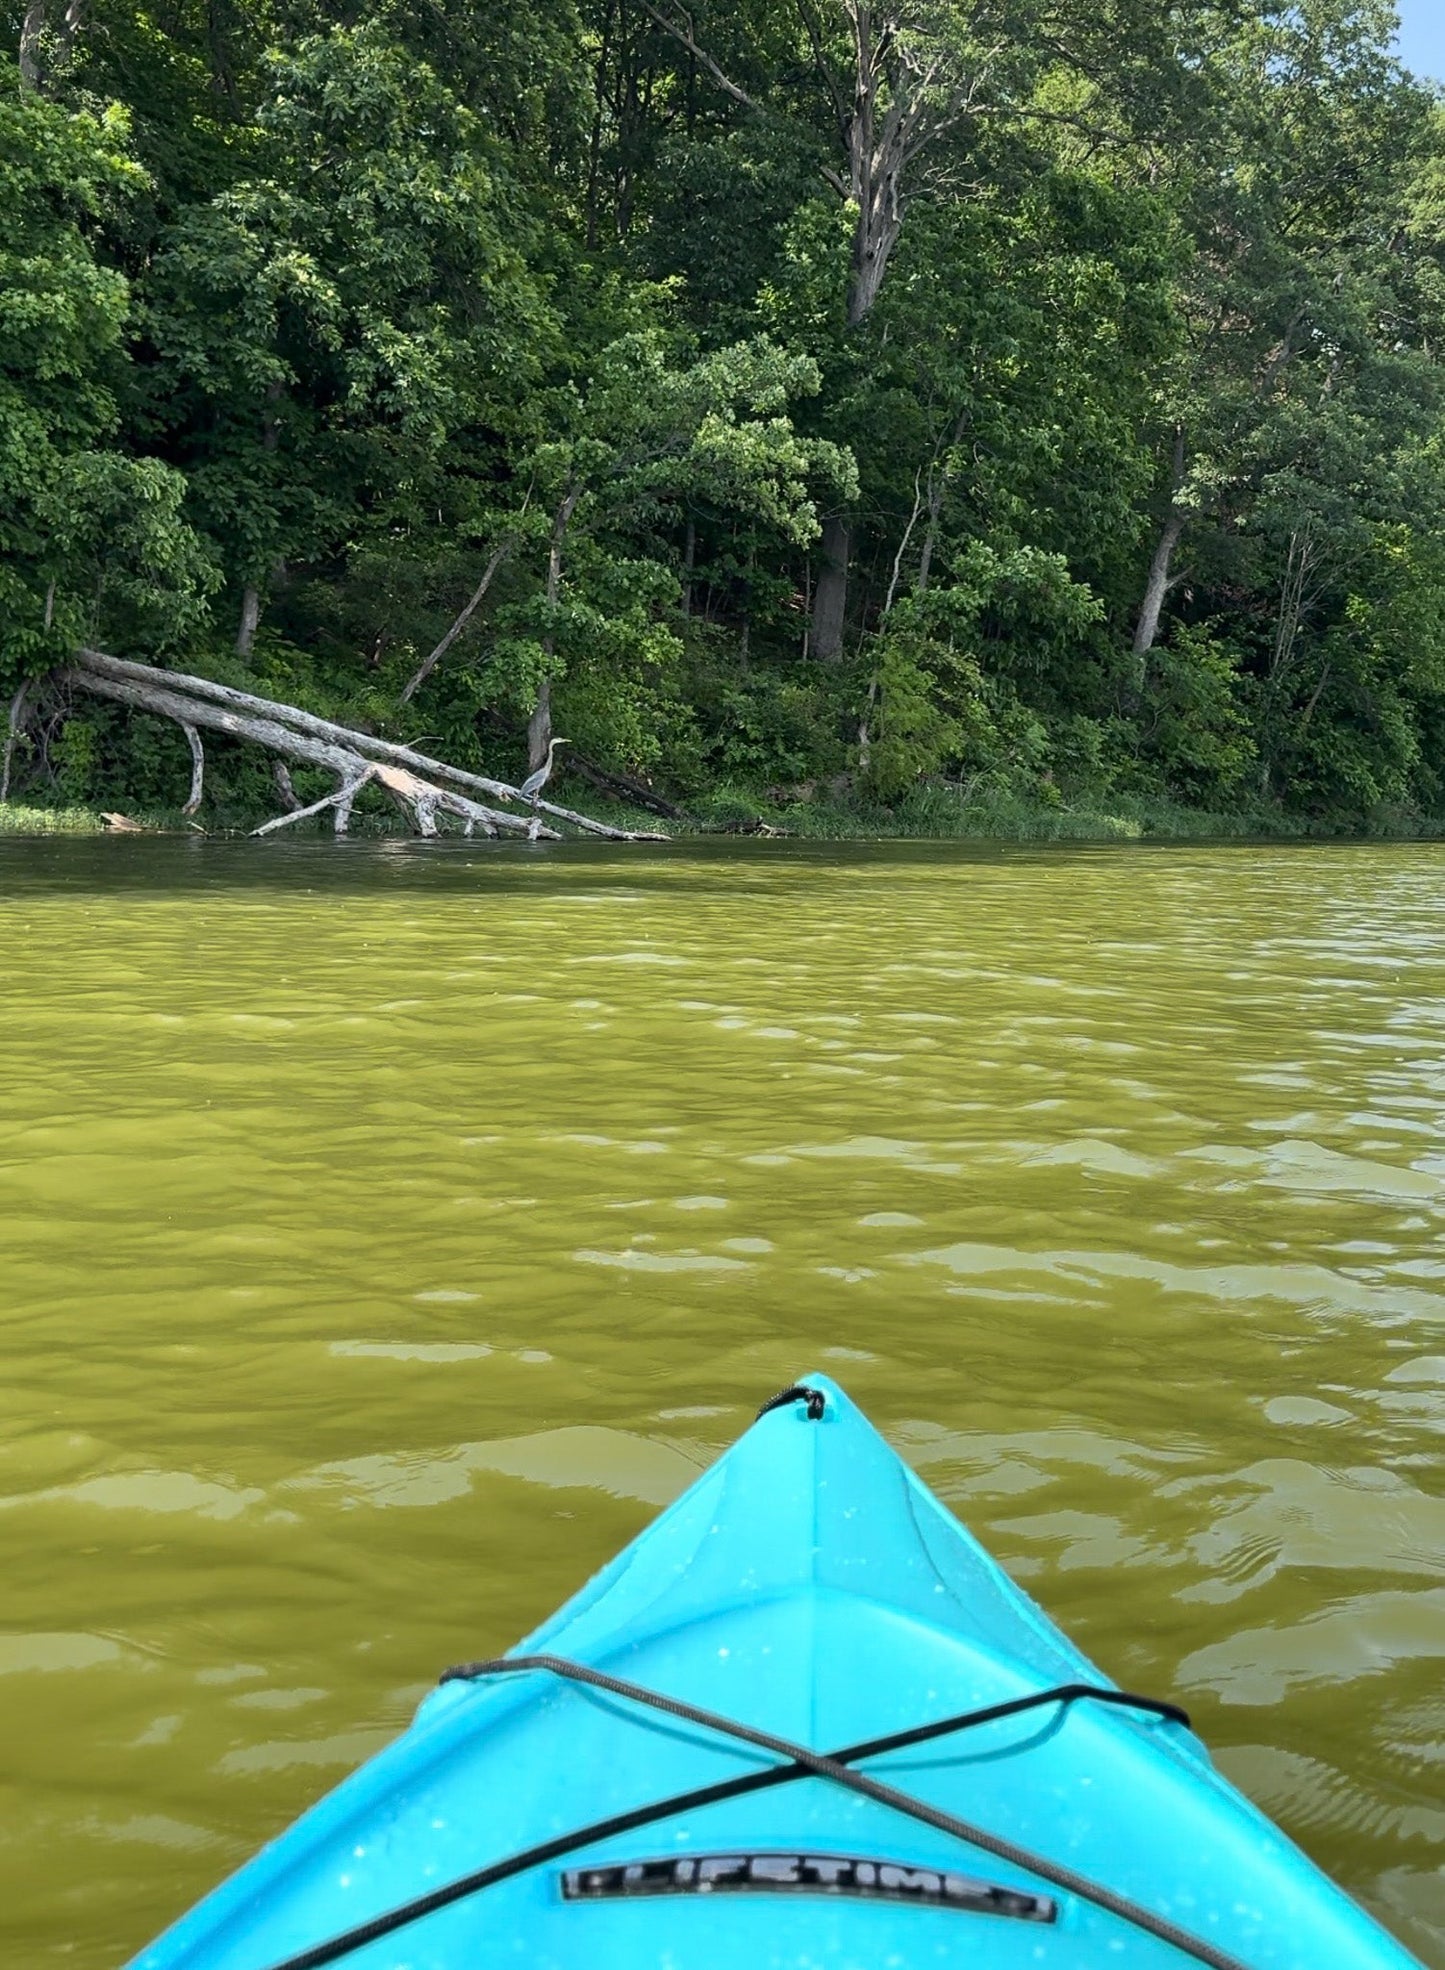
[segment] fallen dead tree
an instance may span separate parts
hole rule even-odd
[[[194,814],[202,797],[204,772],[203,729],[264,747],[275,755],[276,783],[286,810],[252,831],[262,835],[330,810],[336,833],[346,833],[356,797],[369,785],[385,791],[423,837],[438,835],[440,815],[459,821],[465,834],[515,832],[536,838],[561,839],[560,830],[543,824],[542,814],[589,833],[617,840],[665,839],[656,833],[615,828],[542,798],[528,804],[526,813],[504,812],[493,801],[521,802],[519,791],[508,783],[466,771],[413,749],[206,678],[127,661],[94,649],[80,648],[71,664],[53,674],[55,683],[174,721],[186,734],[192,757],[191,790],[183,811]],[[301,805],[291,788],[287,762],[322,768],[335,776],[335,788],[319,800]],[[11,746],[27,703],[22,692],[11,707]]]

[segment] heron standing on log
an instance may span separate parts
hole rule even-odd
[[[542,790],[547,785],[553,770],[555,749],[570,742],[564,738],[552,738],[548,744],[546,757],[542,765],[525,778],[519,788],[519,796],[524,800],[530,800],[533,810],[533,818],[528,837],[535,841],[540,824],[538,806]]]

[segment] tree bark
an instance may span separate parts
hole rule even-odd
[[[84,22],[85,0],[69,0],[62,16],[58,34],[62,64],[68,62],[73,52],[76,37]]]
[[[1176,425],[1171,468],[1169,510],[1153,555],[1132,643],[1133,655],[1139,660],[1141,675],[1143,664],[1156,640],[1164,601],[1170,586],[1171,564],[1189,518],[1188,510],[1179,503],[1179,494],[1184,481],[1186,463],[1183,425]]]
[[[194,815],[200,807],[203,791],[204,769],[204,752],[199,733],[193,724],[183,723],[182,727],[192,755],[192,778],[189,796],[181,811],[188,817]]]
[[[253,583],[248,583],[243,590],[241,614],[234,646],[235,653],[244,659],[249,659],[253,650],[255,637],[260,618],[261,604],[259,587]]]
[[[252,831],[253,836],[259,837],[332,808],[335,814],[335,830],[339,835],[347,832],[352,804],[357,793],[369,777],[368,773],[362,773],[353,779],[343,782],[333,792],[306,806],[297,803],[288,811],[260,825]]]
[[[273,762],[272,773],[284,811],[295,814],[300,811],[302,804],[295,792],[289,771],[284,761],[278,758]]]
[[[682,810],[644,783],[625,773],[597,765],[572,747],[569,753],[569,768],[603,792],[610,793],[651,811],[666,819],[679,820],[683,818]]]
[[[42,45],[46,22],[47,0],[30,0],[23,17],[19,44],[18,63],[21,82],[25,89],[36,92],[41,89],[43,77],[42,58]]]
[[[846,515],[832,514],[824,519],[819,552],[819,564],[814,588],[810,643],[811,654],[823,662],[836,662],[841,655],[846,617],[850,542],[850,530]]]
[[[1163,604],[1169,589],[1171,563],[1187,522],[1187,514],[1175,505],[1170,511],[1153,556],[1133,640],[1133,654],[1142,660],[1152,649],[1157,637]]]
[[[545,762],[552,737],[551,704],[551,678],[544,675],[538,687],[535,703],[527,726],[529,771],[535,771]]]

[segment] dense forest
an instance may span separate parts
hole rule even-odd
[[[179,808],[190,766],[178,727],[86,693],[69,667],[82,646],[219,680],[513,779],[566,735],[570,792],[679,807],[705,821],[831,806],[886,826],[1001,809],[1195,810],[1259,825],[1412,826],[1445,819],[1445,108],[1389,55],[1394,16],[1375,0],[533,0],[10,0],[11,68],[0,96],[0,693],[17,708],[9,768],[12,801]],[[274,806],[269,759],[224,738],[211,748],[215,812]]]

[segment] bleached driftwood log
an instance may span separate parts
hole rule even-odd
[[[199,804],[204,760],[198,727],[266,747],[276,756],[277,784],[288,810],[253,831],[261,835],[330,809],[337,833],[346,833],[355,797],[372,783],[386,791],[424,837],[437,835],[439,814],[459,820],[466,834],[511,832],[560,840],[559,831],[540,824],[537,810],[591,833],[618,840],[664,839],[663,835],[614,828],[550,801],[537,801],[530,815],[507,813],[472,796],[477,791],[508,802],[520,800],[517,788],[291,706],[195,675],[168,671],[81,647],[72,664],[56,675],[64,685],[173,720],[186,732],[194,763],[188,814]],[[288,761],[319,767],[336,775],[336,789],[308,807],[295,803],[285,766]]]

